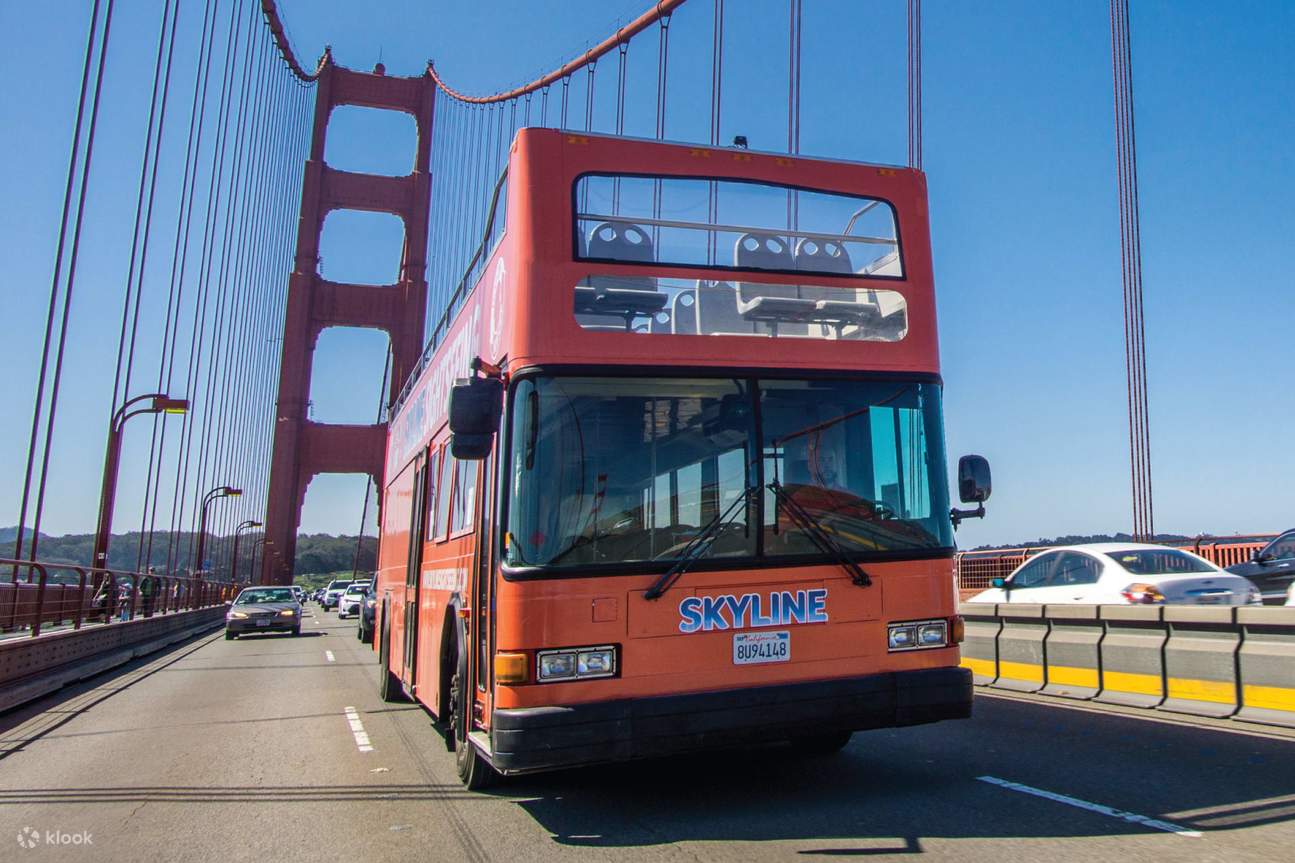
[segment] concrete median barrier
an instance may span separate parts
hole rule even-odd
[[[998,637],[998,676],[991,686],[1021,692],[1037,692],[1045,686],[1045,641],[1049,627],[1048,621],[1043,617],[1043,605],[1026,603],[997,605],[998,614],[1002,621],[1002,628]]]
[[[1273,607],[1245,607],[1237,610],[1236,619],[1242,631],[1242,641],[1238,656],[1238,667],[1241,683],[1241,706],[1234,718],[1241,721],[1295,727],[1295,608]]]
[[[1079,699],[1092,699],[1101,689],[1100,679],[1101,667],[1100,646],[1104,632],[1098,613],[1099,607],[1094,605],[1045,605],[1045,616],[1051,622],[1045,643],[1046,671],[1045,676],[1046,684],[1041,691],[1046,694]]]
[[[992,684],[998,676],[997,665],[998,660],[997,641],[1003,624],[997,613],[997,606],[992,603],[961,603],[958,612],[964,618],[965,630],[964,640],[961,646],[961,665],[972,672],[974,685],[985,686]]]
[[[1164,649],[1166,697],[1159,709],[1218,718],[1229,717],[1239,709],[1239,683],[1237,675],[1237,656],[1241,642],[1241,631],[1235,624],[1235,609],[1228,607],[1204,607],[1170,606],[1164,609],[1164,618],[1169,630],[1169,637]]]
[[[1104,633],[1099,649],[1101,676],[1101,688],[1094,700],[1120,705],[1150,708],[1158,706],[1164,699],[1163,649],[1169,635],[1162,621],[1163,608],[1155,606],[1124,606],[1108,605],[1099,607],[1099,619],[1103,623]]]

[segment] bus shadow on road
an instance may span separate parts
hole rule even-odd
[[[1142,790],[1157,783],[1154,776],[1137,775],[1149,766],[1129,763],[1120,752],[1094,752],[1066,737],[1056,739],[1047,754],[1004,759],[1004,752],[963,737],[951,739],[933,728],[917,731],[860,733],[844,751],[833,757],[810,758],[784,747],[724,751],[511,779],[493,793],[512,799],[562,845],[601,847],[655,845],[689,841],[790,842],[800,855],[840,856],[924,853],[922,841],[937,838],[1019,838],[1024,839],[1143,836],[1177,844],[1183,837],[1113,815],[1087,812],[1056,801],[1020,794],[978,779],[990,764],[1019,780],[1109,805],[1123,803],[1139,813],[1204,833],[1295,821],[1295,795],[1273,794],[1286,753],[1263,764],[1276,772],[1256,784],[1251,751],[1258,743],[1233,735],[1217,734],[1218,755],[1237,768],[1226,779],[1216,767],[1193,774],[1197,781],[1166,782],[1152,793]],[[1174,736],[1175,729],[1142,725],[1137,731]],[[1024,773],[1031,763],[1041,775]]]

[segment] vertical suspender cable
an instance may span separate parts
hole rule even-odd
[[[712,54],[710,144],[718,147],[720,140],[723,52],[724,0],[714,0]],[[708,217],[712,226],[718,222],[718,184],[712,180],[708,185]],[[707,263],[714,266],[717,261],[718,238],[714,228],[707,231]]]
[[[908,0],[907,112],[908,116],[908,165],[921,170],[922,164],[922,23],[921,0]]]
[[[1130,435],[1130,459],[1133,505],[1133,531],[1136,539],[1148,540],[1154,537],[1147,381],[1141,264],[1139,210],[1129,14],[1127,0],[1111,0],[1112,54],[1117,162],[1117,180],[1120,208],[1126,356]]]
[[[30,549],[32,559],[36,559],[47,482],[53,431],[56,420],[70,312],[73,299],[87,193],[89,186],[98,116],[107,54],[110,44],[110,35],[114,3],[110,0],[106,7],[103,32],[99,53],[93,99],[72,237],[66,284],[63,296],[63,308],[46,422],[43,456],[37,492]]]
[[[585,131],[592,131],[592,123],[594,102],[595,82],[596,60],[590,60],[587,65],[586,117],[585,118]]]
[[[664,15],[659,20],[658,67],[655,135],[658,140],[664,140],[666,119],[669,46],[669,35],[670,15]],[[661,218],[662,208],[662,181],[658,178],[653,181],[653,248],[660,248],[660,228],[658,223]]]
[[[14,559],[22,559],[25,525],[35,458],[53,327],[58,301],[62,261],[77,165],[80,157],[80,143],[99,16],[99,0],[95,0],[91,13],[90,27],[86,43],[83,71],[62,208],[61,225],[56,250],[40,369],[37,380],[35,400],[15,544]],[[15,566],[12,577],[13,582],[18,580],[18,570]],[[34,559],[34,549],[29,556]]]

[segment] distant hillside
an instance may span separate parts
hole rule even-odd
[[[1053,538],[1042,538],[1005,545],[986,545],[972,549],[977,551],[1046,546],[1069,545],[1103,542],[1134,542],[1132,535],[1125,533],[1077,535],[1064,535]],[[1173,543],[1194,540],[1194,536],[1163,533],[1155,535],[1152,541],[1158,543]]]
[[[163,571],[167,568],[168,554],[183,568],[191,556],[195,534],[188,532],[177,532],[173,543],[169,532],[154,533],[150,551],[147,536],[132,532],[125,534],[114,534],[110,545],[109,568],[132,571],[152,565]],[[351,572],[355,560],[356,536],[319,534],[300,534],[297,543],[294,571],[299,575]],[[93,534],[72,534],[56,537],[42,534],[37,545],[39,560],[88,566],[93,555]],[[205,554],[223,573],[228,570],[233,537],[209,535]],[[252,563],[251,557],[258,534],[244,533],[239,546],[239,573],[246,575]],[[366,535],[360,546],[359,569],[371,571],[375,567],[377,539]],[[0,528],[0,556],[13,557],[16,545],[16,527]],[[24,552],[29,548],[30,536],[24,538]]]

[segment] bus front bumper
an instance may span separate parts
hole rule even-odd
[[[493,716],[490,761],[496,770],[509,774],[661,756],[700,749],[763,743],[826,732],[903,726],[970,717],[972,706],[971,671],[958,667],[944,667],[804,683],[559,706],[495,710]]]

